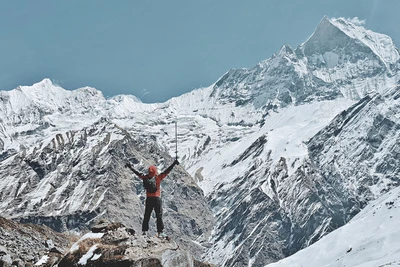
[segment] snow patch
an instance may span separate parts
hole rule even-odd
[[[88,260],[92,258],[94,255],[94,251],[99,247],[96,244],[92,246],[87,252],[87,253],[82,256],[78,262],[78,264],[85,265],[86,265]],[[99,254],[96,254],[96,259],[100,258],[97,255]]]
[[[73,253],[78,250],[80,246],[79,245],[83,240],[90,239],[98,239],[103,237],[104,233],[95,233],[89,232],[84,235],[76,242],[72,245],[70,249],[70,253]]]
[[[44,255],[36,264],[35,262],[35,266],[39,266],[44,264],[47,263],[47,262],[49,258],[49,257],[48,255]]]

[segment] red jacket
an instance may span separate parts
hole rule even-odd
[[[146,175],[138,175],[138,177],[142,179],[154,177],[155,175],[156,185],[157,191],[153,193],[150,193],[146,191],[146,196],[149,197],[161,197],[161,181],[170,173],[166,171],[160,174],[159,175],[155,166],[150,166],[149,169],[149,173]]]
[[[149,197],[161,197],[161,185],[160,187],[161,182],[169,173],[174,167],[175,165],[179,165],[180,164],[178,160],[176,158],[175,160],[165,171],[160,174],[158,174],[157,169],[154,165],[150,166],[148,172],[149,172],[147,175],[137,172],[129,162],[125,164],[125,167],[129,167],[138,177],[142,179],[147,178],[156,177],[156,185],[157,191],[153,193],[150,193],[146,191],[146,196]]]

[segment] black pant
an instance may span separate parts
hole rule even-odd
[[[159,233],[164,231],[164,226],[162,218],[162,202],[161,197],[149,197],[146,199],[145,212],[144,217],[142,225],[142,231],[148,231],[149,227],[149,222],[152,211],[155,210],[157,222],[157,230]]]

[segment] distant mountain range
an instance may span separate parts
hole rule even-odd
[[[175,155],[175,121],[178,125],[178,154],[181,165],[168,176],[163,185],[164,212],[167,230],[196,255],[219,266],[246,266],[261,267],[289,256],[309,246],[334,230],[345,225],[371,202],[398,187],[400,178],[400,54],[390,37],[367,30],[357,20],[335,19],[324,17],[308,40],[295,49],[285,45],[273,56],[250,69],[230,70],[211,86],[198,89],[163,103],[145,104],[134,96],[120,95],[106,100],[101,92],[89,87],[68,91],[46,79],[32,86],[21,86],[13,90],[0,92],[0,212],[3,216],[24,222],[43,223],[61,232],[70,229],[86,229],[100,218],[119,221],[139,231],[143,210],[144,193],[140,181],[123,166],[128,160],[143,172],[152,163],[162,170],[172,162]]]

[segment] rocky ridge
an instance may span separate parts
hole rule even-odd
[[[155,236],[146,236],[136,235],[134,229],[125,227],[122,223],[111,223],[102,221],[81,237],[58,233],[45,226],[30,224],[20,224],[0,217],[1,232],[0,243],[0,265],[6,267],[19,267],[38,266],[49,267],[53,266],[66,267],[80,266],[105,267],[109,266],[144,267],[176,267],[181,266],[212,267],[213,265],[198,261],[187,251],[183,249],[173,240],[161,239]]]

